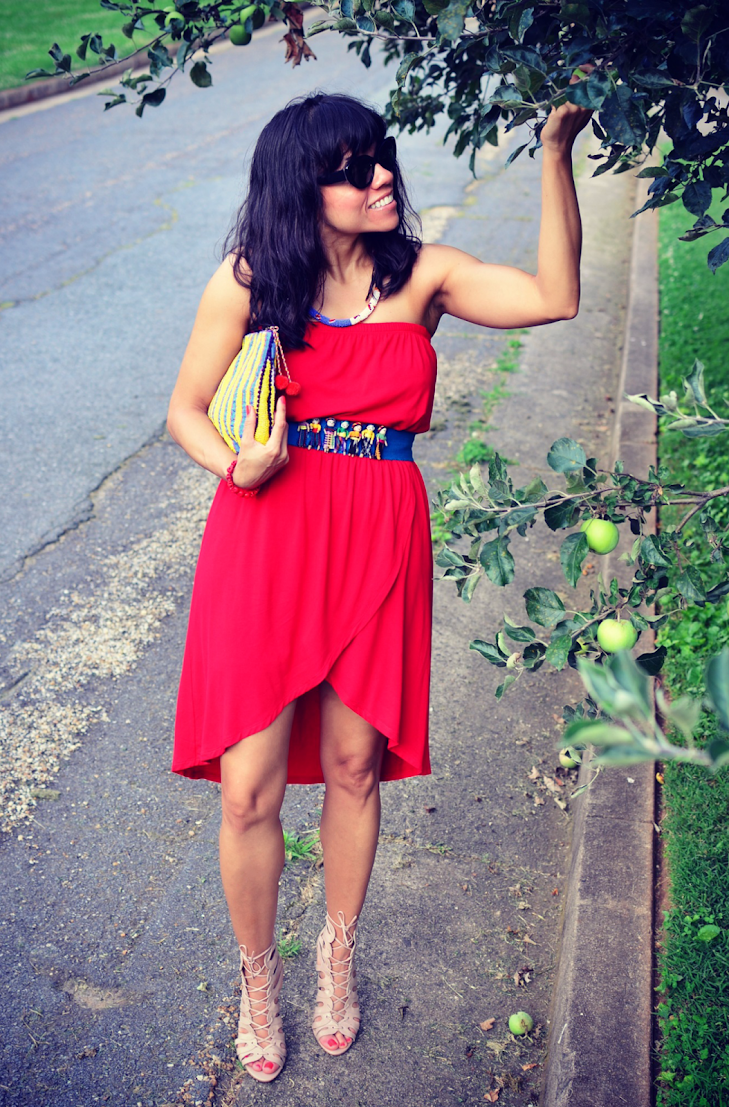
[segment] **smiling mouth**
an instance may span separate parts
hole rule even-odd
[[[385,196],[379,200],[369,206],[371,210],[377,210],[385,207],[390,205],[394,200],[393,194],[391,193]]]

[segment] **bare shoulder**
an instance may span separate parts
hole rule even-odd
[[[417,280],[426,283],[435,291],[440,288],[443,282],[454,269],[465,262],[473,262],[478,260],[460,249],[446,245],[425,243],[421,248],[412,274]]]
[[[235,274],[235,257],[228,255],[212,276],[205,290],[200,307],[213,314],[220,312],[231,313],[237,320],[248,319],[250,312],[250,290],[240,283]],[[250,278],[251,272],[246,262],[242,260],[240,268],[243,278]]]

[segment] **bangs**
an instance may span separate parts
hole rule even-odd
[[[317,95],[307,98],[303,105],[306,115],[306,132],[305,139],[318,173],[329,173],[338,169],[343,155],[347,153],[355,156],[379,145],[385,136],[386,128],[383,120],[376,112],[365,105],[345,95]]]
[[[321,175],[338,171],[345,153],[353,157],[377,149],[386,135],[386,123],[374,109],[347,95],[318,93],[294,100],[276,114],[261,131],[251,161],[248,195],[225,242],[225,254],[233,253],[235,279],[251,292],[251,329],[276,325],[286,349],[303,349],[306,345],[306,332],[310,322],[309,311],[321,290],[329,262],[321,239],[322,190],[318,182]],[[419,220],[410,203],[396,162],[392,170],[392,190],[398,214],[398,226],[389,231],[363,234],[364,243],[373,263],[372,283],[378,287],[385,299],[407,285],[420,248]]]

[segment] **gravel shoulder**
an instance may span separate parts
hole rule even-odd
[[[287,963],[284,1012],[290,1051],[285,1074],[264,1091],[231,1069],[236,965],[216,867],[217,786],[173,778],[168,771],[172,717],[195,555],[212,481],[189,464],[165,435],[158,435],[132,456],[94,493],[89,520],[27,561],[20,575],[0,586],[2,677],[0,757],[16,778],[11,825],[0,846],[0,875],[5,893],[0,945],[5,971],[0,1003],[0,1105],[245,1104],[262,1096],[285,1107],[391,1104],[425,1107],[493,1102],[521,1107],[538,1103],[571,841],[570,776],[556,767],[561,704],[579,696],[573,674],[533,674],[498,703],[493,697],[496,672],[466,647],[469,639],[493,628],[504,609],[517,619],[526,583],[562,587],[552,535],[536,528],[523,543],[515,585],[501,593],[483,584],[467,607],[443,583],[436,586],[432,724],[433,776],[385,786],[382,839],[361,931],[360,983],[365,1024],[355,1049],[336,1062],[318,1052],[309,1028],[314,940],[323,916],[323,879],[317,864],[291,863],[282,879],[280,928],[302,942],[302,952]],[[508,379],[509,396],[494,413],[492,442],[528,476],[546,470],[545,454],[553,438],[568,434],[600,450],[611,430],[624,322],[632,185],[625,176],[584,181],[581,187],[586,233],[584,302],[579,319],[525,335],[519,372]],[[491,161],[479,183],[439,216],[441,239],[493,260],[533,266],[538,213],[538,167],[524,158],[504,174]],[[505,337],[451,321],[436,338],[442,369],[435,431],[419,444],[419,459],[430,488],[440,482],[494,381],[494,367]],[[321,789],[291,787],[282,813],[286,830],[299,834],[317,823]],[[516,1009],[529,1009],[538,1028],[528,1041],[511,1038],[505,1020]]]

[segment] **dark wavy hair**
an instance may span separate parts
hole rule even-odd
[[[310,310],[321,290],[327,263],[319,229],[322,201],[317,177],[338,170],[344,153],[359,154],[379,145],[387,131],[382,117],[370,107],[347,95],[319,93],[292,101],[272,118],[260,134],[251,162],[249,191],[223,247],[226,254],[233,254],[236,280],[251,291],[251,329],[277,324],[285,348],[302,348]],[[393,191],[399,217],[397,229],[362,235],[373,262],[373,284],[380,288],[384,298],[397,292],[407,283],[421,245],[420,222],[407,197],[398,167],[394,169]]]

